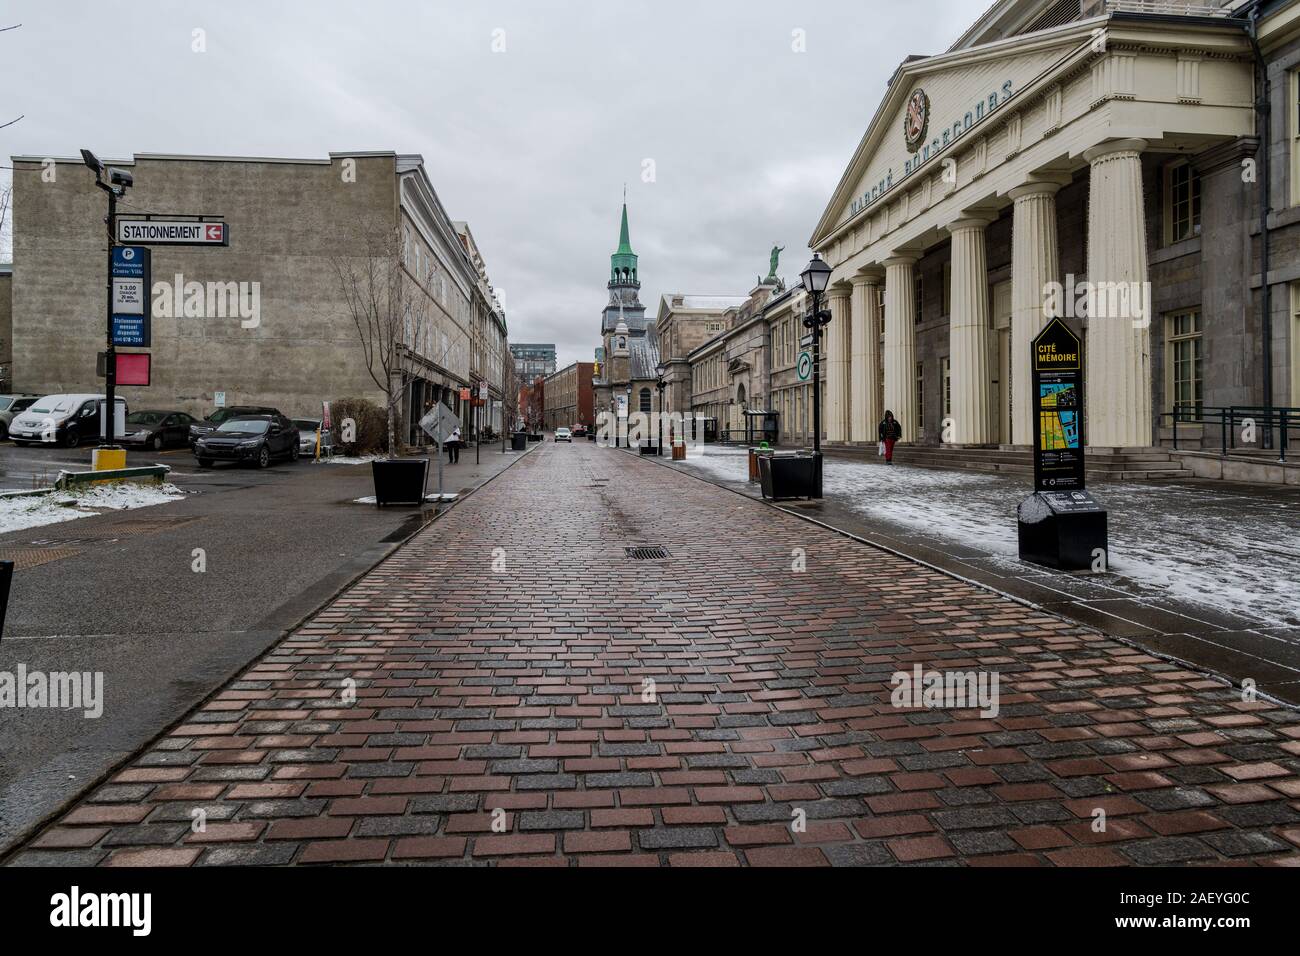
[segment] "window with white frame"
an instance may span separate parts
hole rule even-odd
[[[1165,240],[1167,244],[1179,242],[1198,236],[1201,228],[1201,210],[1200,177],[1186,160],[1181,160],[1165,166]]]
[[[1167,363],[1168,397],[1171,405],[1199,414],[1203,403],[1203,345],[1201,315],[1199,311],[1191,310],[1167,316]]]

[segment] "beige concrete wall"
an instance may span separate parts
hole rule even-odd
[[[238,318],[153,318],[153,386],[120,390],[132,407],[177,407],[195,414],[211,410],[215,391],[225,391],[227,404],[267,403],[290,415],[319,413],[321,400],[353,396],[379,399],[381,393],[366,371],[355,326],[342,305],[330,257],[346,253],[357,223],[395,226],[397,201],[394,156],[357,156],[355,181],[344,181],[341,156],[329,162],[280,162],[142,158],[125,166],[136,181],[119,213],[152,212],[223,215],[230,228],[229,248],[153,246],[152,281],[173,283],[178,272],[188,281],[260,282],[259,327],[243,328]],[[95,358],[105,341],[105,198],[85,166],[58,162],[53,182],[44,181],[38,163],[14,162],[15,258],[13,359],[15,384],[31,392],[97,391],[103,384],[95,375]]]
[[[0,388],[9,388],[12,382],[11,368],[12,350],[12,307],[11,303],[12,287],[12,276],[8,272],[0,273]]]

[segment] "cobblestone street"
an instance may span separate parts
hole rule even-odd
[[[548,442],[436,521],[11,856],[9,864],[159,865],[377,863],[723,866],[905,864],[1096,866],[1230,861],[1295,865],[1300,855],[1300,715],[1085,629],[622,451]],[[890,675],[919,665],[926,670],[993,672],[1000,677],[1000,711],[893,707]],[[668,557],[638,561],[626,548],[666,548]]]

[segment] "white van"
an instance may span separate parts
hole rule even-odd
[[[78,393],[42,396],[10,423],[9,436],[15,445],[24,446],[30,444],[62,445],[69,448],[98,439],[101,433],[101,409],[107,398],[104,394]],[[124,421],[127,410],[126,401],[120,395],[114,399],[118,409],[118,422]]]

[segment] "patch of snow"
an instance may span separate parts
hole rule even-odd
[[[0,534],[92,516],[102,510],[127,510],[162,504],[185,497],[185,492],[171,484],[147,484],[126,481],[107,485],[99,485],[76,491],[57,491],[41,496],[28,496],[0,499]]]
[[[330,457],[321,459],[314,463],[325,464],[352,465],[365,465],[377,460],[383,460],[388,456],[377,454],[371,454],[362,456],[351,456],[337,455]]]
[[[1263,490],[1257,494],[1236,488],[1159,482],[1146,484],[1098,482],[1089,489],[1109,514],[1109,571],[1124,580],[1119,583],[1142,599],[1170,598],[1225,610],[1273,626],[1300,621],[1300,499]],[[1010,570],[1023,568],[1018,557],[1016,518],[1018,504],[1033,491],[1029,477],[941,470],[828,458],[824,463],[824,493],[872,521],[954,542],[982,552]],[[747,479],[746,449],[710,445],[704,457],[688,459],[686,466],[722,482],[744,484]]]

